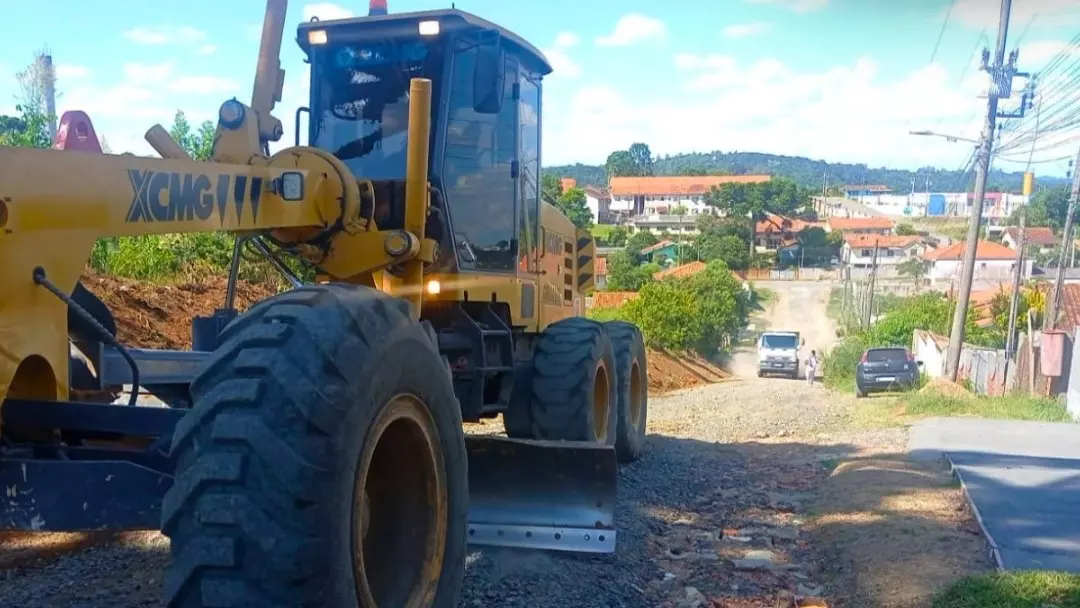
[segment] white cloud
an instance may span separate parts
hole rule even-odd
[[[579,77],[582,71],[581,66],[569,55],[568,50],[576,46],[580,41],[578,36],[571,32],[561,32],[556,36],[552,45],[541,50],[553,68],[553,76],[575,78]]]
[[[138,85],[159,84],[166,82],[172,74],[173,66],[171,62],[156,64],[128,63],[123,65],[123,71],[127,79]]]
[[[547,114],[545,121],[545,149],[554,151],[544,159],[545,165],[572,162],[602,163],[611,150],[624,148],[634,141],[648,142],[655,153],[666,154],[717,150],[747,150],[821,158],[834,162],[857,162],[914,167],[930,164],[951,168],[961,165],[971,150],[962,145],[908,135],[911,129],[926,128],[974,137],[984,103],[975,97],[979,81],[971,76],[956,87],[956,74],[935,63],[898,80],[884,81],[874,60],[867,58],[816,72],[798,72],[774,58],[745,63],[724,55],[679,55],[674,65],[685,77],[686,92],[662,101],[640,101],[641,97],[610,86],[588,86],[580,88],[566,106]]]
[[[794,11],[798,13],[807,13],[823,9],[829,4],[829,0],[745,0],[749,3],[754,4],[767,4],[780,6]]]
[[[565,49],[571,48],[577,45],[581,41],[577,34],[570,32],[560,32],[556,37],[553,45],[554,48]]]
[[[356,16],[351,10],[337,4],[325,2],[327,3],[318,3],[308,4],[303,7],[302,15],[304,21],[308,21],[315,17],[321,20],[327,20],[344,19]]]
[[[140,44],[153,45],[180,44],[188,45],[202,43],[206,38],[206,34],[200,30],[187,26],[142,26],[125,31],[122,36],[129,40]]]
[[[599,46],[611,47],[628,46],[638,43],[665,39],[668,34],[667,26],[658,19],[638,14],[628,14],[619,19],[610,35],[598,37],[595,42]]]
[[[742,38],[762,34],[771,30],[773,26],[771,22],[754,22],[730,25],[722,28],[721,32],[723,36],[730,38]]]
[[[57,64],[55,67],[55,74],[57,79],[82,79],[87,78],[90,74],[90,69],[84,66],[65,64]]]
[[[1010,21],[1013,31],[1018,33],[1016,28],[1023,29],[1035,18],[1037,23],[1045,25],[1053,24],[1059,26],[1074,23],[1080,20],[1080,4],[1073,0],[1019,0],[1012,3]],[[1000,13],[1001,0],[957,0],[953,9],[952,16],[966,26],[977,29],[988,28],[992,37],[996,31]],[[942,8],[942,16],[947,8]]]
[[[218,46],[213,44],[207,44],[200,47],[196,50],[196,54],[206,56],[215,54],[218,50]]]
[[[169,89],[174,92],[202,95],[221,94],[237,94],[239,87],[237,83],[229,79],[212,76],[185,76],[174,80],[169,84]]]
[[[1080,46],[1070,45],[1065,42],[1044,40],[1023,44],[1019,49],[1018,65],[1026,71],[1036,71],[1045,66],[1060,55],[1068,59],[1080,58]]]

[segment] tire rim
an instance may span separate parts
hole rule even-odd
[[[643,385],[643,381],[640,367],[635,359],[631,367],[630,374],[629,397],[630,418],[632,426],[636,429],[640,429],[642,425],[642,421],[644,410],[644,398],[647,390]]]
[[[610,389],[608,371],[605,363],[601,361],[598,366],[595,375],[592,399],[594,427],[593,431],[594,439],[599,442],[606,442],[608,433],[610,409]]]
[[[412,395],[398,395],[391,399],[381,410],[369,431],[358,462],[352,513],[352,553],[354,565],[356,594],[360,605],[375,608],[420,608],[432,605],[443,564],[447,526],[447,488],[438,433],[428,409],[420,399]]]

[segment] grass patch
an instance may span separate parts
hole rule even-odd
[[[154,235],[127,237],[111,237],[98,240],[93,247],[89,261],[90,267],[103,274],[153,283],[167,283],[186,280],[202,275],[226,272],[230,266],[234,244],[234,236],[224,232]],[[239,278],[253,282],[283,283],[278,271],[258,255],[245,254],[245,260],[240,266]],[[302,279],[311,281],[314,277],[312,272],[291,255],[283,255],[282,260]]]
[[[910,393],[906,398],[906,413],[911,416],[967,416],[994,419],[1027,420],[1049,422],[1068,422],[1072,420],[1063,405],[1053,400],[1027,396],[1019,396],[985,397],[976,395],[960,397],[947,396],[931,392],[927,393]]]
[[[826,312],[828,317],[835,320],[840,320],[842,315],[843,303],[845,288],[843,287],[835,287],[831,289],[829,298],[827,304]]]
[[[755,303],[763,305],[775,300],[776,296],[775,291],[762,287],[754,287],[753,290]]]
[[[961,579],[944,590],[934,598],[932,608],[1080,608],[1080,575],[1046,571],[1021,571],[976,575]]]
[[[610,240],[610,236],[612,232],[616,227],[616,225],[598,224],[591,227],[589,230],[595,240],[606,242]]]

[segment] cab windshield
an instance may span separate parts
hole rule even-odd
[[[442,58],[441,46],[425,40],[408,39],[375,41],[328,48],[312,58],[312,106],[311,145],[330,152],[342,160],[357,177],[375,180],[404,179],[406,170],[406,150],[410,78],[421,77],[432,79],[437,88]]]

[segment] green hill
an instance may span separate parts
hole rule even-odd
[[[748,152],[693,153],[654,158],[654,175],[730,174],[765,174],[792,179],[801,185],[820,191],[826,165],[824,161],[800,157]],[[910,192],[914,178],[916,191],[924,191],[929,176],[932,191],[963,191],[972,189],[975,171],[946,170],[928,167],[913,171],[881,167],[873,168],[862,164],[828,163],[828,185],[841,186],[847,184],[883,184],[900,193]],[[544,171],[576,179],[581,186],[607,184],[606,170],[602,165],[587,165],[579,164],[546,167]],[[992,170],[988,187],[990,191],[1021,192],[1023,173]],[[1051,186],[1066,184],[1068,180],[1058,177],[1040,177],[1036,175],[1037,184]]]

